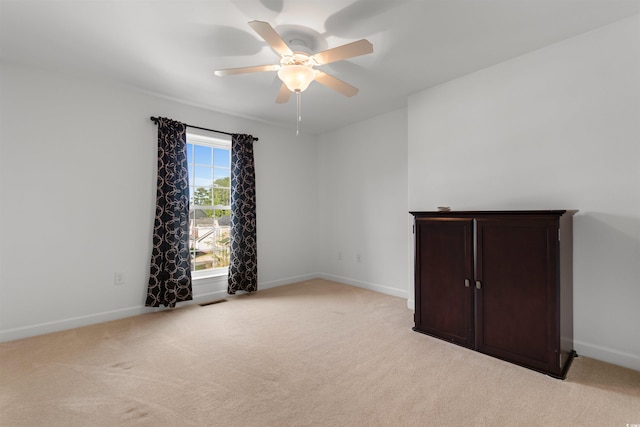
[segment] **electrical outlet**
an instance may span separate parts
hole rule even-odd
[[[123,272],[115,272],[114,275],[114,284],[119,285],[121,285],[125,283],[125,276]]]

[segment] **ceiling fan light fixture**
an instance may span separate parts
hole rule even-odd
[[[285,65],[280,68],[277,73],[280,79],[291,92],[302,92],[307,89],[310,84],[315,78],[315,72],[311,66],[294,64],[292,65]]]

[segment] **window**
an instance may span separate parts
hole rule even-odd
[[[230,141],[192,133],[187,133],[187,153],[189,173],[190,208],[190,219],[189,223],[190,235],[191,269],[193,278],[219,274],[226,274],[229,263],[230,223]]]

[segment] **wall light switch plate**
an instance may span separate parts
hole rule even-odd
[[[115,272],[114,275],[114,284],[119,285],[121,285],[125,283],[125,276],[123,272]]]

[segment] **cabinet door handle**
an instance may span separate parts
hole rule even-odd
[[[470,285],[470,281],[469,279],[465,279],[464,282],[466,288],[467,286],[467,289]]]
[[[481,289],[482,285],[481,286],[481,281],[477,280],[476,279],[475,284],[477,289]]]

